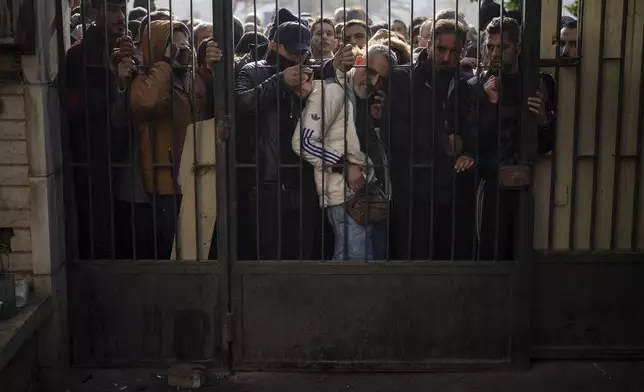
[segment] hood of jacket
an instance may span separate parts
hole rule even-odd
[[[190,34],[188,28],[182,23],[177,21],[161,20],[151,21],[149,26],[145,28],[144,32],[141,38],[140,49],[143,59],[145,65],[149,66],[163,59],[164,58],[168,41],[172,39],[171,34],[174,31],[182,31],[190,38]]]

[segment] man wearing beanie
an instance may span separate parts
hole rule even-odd
[[[250,62],[254,62],[264,58],[268,47],[268,40],[266,36],[260,33],[248,32],[243,35],[242,38],[235,48],[235,56],[236,56],[234,64],[235,68],[235,76],[237,77],[244,66]]]

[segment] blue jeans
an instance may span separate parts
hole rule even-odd
[[[335,243],[334,260],[353,261],[376,260],[380,260],[385,258],[385,234],[386,222],[381,222],[365,226],[359,224],[345,212],[345,205],[327,206],[327,213],[335,235]]]

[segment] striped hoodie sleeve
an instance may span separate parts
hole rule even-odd
[[[316,82],[316,87],[309,97],[301,118],[294,131],[292,142],[292,147],[295,153],[315,167],[331,166],[341,161],[344,154],[323,141],[326,133],[332,126],[345,126],[336,124],[339,115],[343,107],[344,101],[343,87],[336,83],[329,83],[324,86],[324,103],[322,97],[321,82]]]

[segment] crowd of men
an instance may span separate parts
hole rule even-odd
[[[438,11],[432,18],[416,18],[411,28],[398,19],[389,25],[371,21],[362,9],[338,9],[333,19],[298,15],[281,8],[267,27],[251,14],[243,21],[235,17],[234,39],[235,59],[224,58],[213,36],[213,24],[197,20],[178,20],[167,10],[126,9],[124,0],[88,0],[85,9],[72,11],[72,45],[67,54],[68,116],[80,259],[169,259],[183,192],[177,180],[186,130],[193,123],[214,118],[213,64],[223,61],[235,62],[235,137],[238,257],[242,259],[279,260],[314,259],[359,260],[402,259],[423,260],[512,259],[519,189],[504,185],[505,177],[516,176],[522,162],[519,149],[523,109],[526,104],[538,129],[538,153],[547,154],[553,147],[556,113],[554,80],[544,73],[538,89],[524,102],[521,84],[521,21],[501,14],[499,5],[485,0],[477,24],[470,24],[452,9]],[[562,56],[576,56],[576,20],[564,17],[558,45]]]

